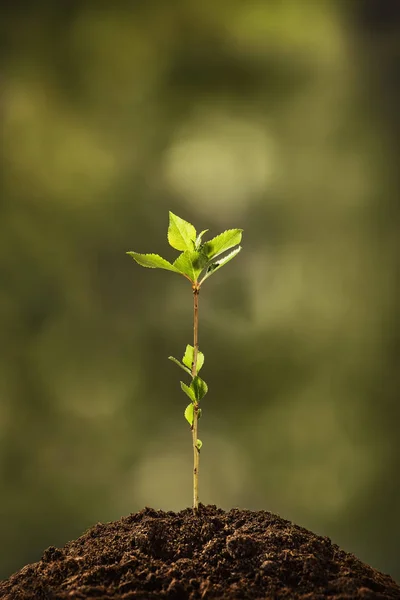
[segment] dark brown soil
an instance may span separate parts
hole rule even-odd
[[[190,508],[177,513],[158,511],[148,508],[115,522],[96,525],[75,541],[70,542],[60,549],[49,547],[39,562],[27,566],[0,584],[0,596],[1,600],[122,599],[150,600],[158,597],[173,600],[236,599],[345,600],[356,598],[379,600],[389,599],[400,600],[400,587],[389,577],[360,562],[356,557],[343,551],[327,538],[320,537],[273,514],[264,511],[254,512],[236,509],[226,512],[213,506],[201,506],[195,516]]]

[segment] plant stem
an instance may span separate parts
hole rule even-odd
[[[193,509],[195,512],[198,508],[198,487],[199,465],[200,452],[197,446],[198,432],[198,415],[199,405],[197,401],[194,403],[193,424],[192,428],[193,448],[194,457],[193,480]],[[194,329],[193,354],[192,375],[193,379],[197,374],[198,342],[198,314],[199,294],[200,288],[196,283],[193,287],[194,307]]]

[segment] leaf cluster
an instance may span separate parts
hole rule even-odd
[[[175,249],[182,252],[172,263],[156,254],[143,254],[132,251],[127,252],[139,265],[149,268],[159,268],[178,273],[186,278],[199,289],[203,282],[232,259],[240,252],[241,248],[242,229],[229,229],[206,242],[202,241],[203,236],[208,230],[201,231],[198,235],[193,225],[169,211],[168,243]],[[235,249],[221,257],[221,255],[231,249]]]
[[[199,351],[197,355],[197,361],[195,371],[196,375],[192,376],[194,357],[194,347],[188,344],[181,362],[170,355],[169,359],[177,365],[192,377],[192,380],[189,386],[182,382],[180,382],[181,388],[191,401],[185,410],[184,415],[191,427],[193,426],[194,412],[197,409],[199,419],[201,415],[201,409],[198,408],[198,404],[206,394],[208,390],[208,386],[204,380],[200,378],[198,374],[204,363],[204,354]]]

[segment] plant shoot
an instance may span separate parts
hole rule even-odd
[[[199,349],[199,298],[200,290],[204,282],[219,269],[235,257],[241,250],[242,229],[231,229],[224,232],[208,241],[202,242],[203,235],[209,230],[204,230],[197,234],[193,225],[169,211],[168,243],[175,249],[181,252],[173,263],[156,254],[141,254],[133,251],[127,252],[138,264],[144,267],[165,269],[179,274],[184,277],[190,282],[193,294],[193,345],[188,344],[181,362],[170,355],[169,359],[180,367],[190,378],[189,385],[181,381],[181,389],[188,397],[190,401],[183,413],[191,428],[194,461],[193,474],[193,507],[195,511],[198,507],[198,484],[200,451],[202,447],[202,443],[198,436],[198,421],[202,413],[200,403],[208,391],[207,383],[198,375],[204,363],[204,355]]]

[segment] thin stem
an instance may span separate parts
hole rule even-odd
[[[198,508],[198,487],[199,465],[200,452],[197,446],[198,432],[198,417],[199,405],[197,401],[194,403],[193,424],[192,429],[193,449],[194,457],[193,480],[193,508],[195,512]],[[198,342],[198,313],[199,295],[200,287],[196,284],[193,285],[194,309],[194,329],[193,346],[194,350],[193,352],[192,375],[193,379],[197,374]]]
[[[192,373],[192,377],[196,377],[197,373],[198,345],[198,315],[199,297],[199,293],[200,289],[195,283],[193,286],[194,311],[193,346],[194,350],[193,354]]]

